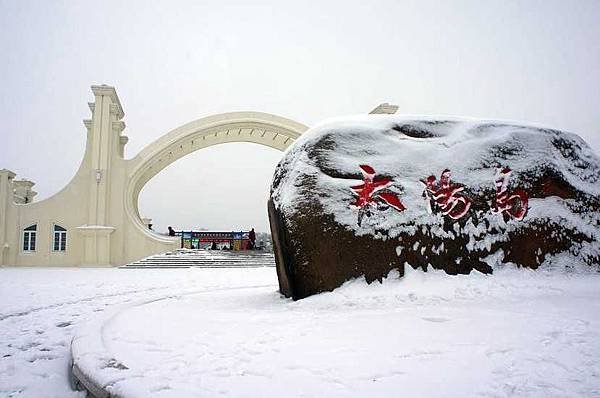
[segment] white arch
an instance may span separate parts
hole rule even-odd
[[[147,146],[135,157],[128,161],[128,169],[124,201],[125,212],[138,231],[142,232],[145,236],[163,244],[173,244],[173,239],[150,232],[142,223],[138,208],[138,200],[141,190],[149,180],[170,164],[184,156],[200,149],[219,144],[231,142],[250,142],[265,145],[283,151],[297,139],[308,127],[292,120],[270,114],[257,112],[234,112],[205,117],[186,124],[171,131]]]
[[[97,266],[122,265],[150,255],[175,249],[179,246],[177,239],[152,232],[143,224],[138,211],[139,192],[150,179],[174,161],[201,148],[229,142],[252,142],[283,150],[307,130],[306,126],[288,119],[266,113],[238,112],[210,116],[186,124],[173,130],[149,145],[131,160],[124,159],[123,151],[128,139],[122,134],[125,124],[122,120],[124,114],[114,86],[91,86],[95,101],[88,103],[92,118],[84,120],[87,135],[84,157],[73,179],[58,193],[42,201],[25,204],[14,204],[14,173],[8,170],[0,169],[0,218],[0,265],[92,265]],[[68,250],[64,253],[52,252],[52,224],[58,220],[68,231]],[[22,253],[22,229],[34,223],[37,227],[36,252]]]

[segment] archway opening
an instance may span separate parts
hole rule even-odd
[[[200,149],[172,163],[151,179],[143,188],[138,199],[138,206],[141,217],[152,219],[152,229],[159,233],[166,233],[169,225],[177,231],[247,231],[253,228],[259,233],[270,233],[266,204],[268,199],[270,186],[275,168],[282,155],[281,151],[260,144],[233,142]]]

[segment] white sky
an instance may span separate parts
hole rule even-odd
[[[600,147],[600,1],[298,1],[239,2],[225,1],[0,1],[0,165],[36,182],[40,199],[55,193],[71,179],[83,155],[85,130],[80,120],[89,117],[90,85],[104,83],[116,86],[125,110],[128,158],[172,128],[210,114],[240,110],[254,110],[277,114],[310,125],[332,116],[367,112],[381,102],[397,103],[402,113],[460,115],[528,121],[578,133],[599,153]],[[143,215],[154,218],[158,230],[172,226],[267,230],[266,203],[271,176],[280,152],[253,144],[229,144],[201,150],[175,163],[147,184],[139,200]]]

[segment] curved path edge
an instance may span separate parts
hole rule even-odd
[[[112,355],[105,346],[103,339],[103,331],[106,324],[126,310],[163,300],[198,294],[227,290],[247,289],[276,286],[272,284],[257,285],[222,288],[206,288],[182,292],[178,294],[170,294],[142,300],[127,304],[121,305],[105,312],[100,316],[88,322],[78,330],[71,341],[70,375],[72,388],[79,391],[87,391],[89,398],[128,398],[112,390],[114,383],[104,375],[100,376],[100,370],[110,368],[115,372],[127,373],[129,368]],[[123,374],[120,379],[126,378],[127,374]]]
[[[103,342],[102,333],[105,324],[125,310],[157,300],[146,300],[119,306],[115,309],[109,310],[98,317],[87,323],[78,330],[71,342],[71,357],[70,370],[72,386],[75,389],[81,391],[87,391],[89,398],[126,398],[110,390],[111,382],[101,380],[98,376],[98,370],[107,367],[112,367],[123,370],[128,369],[109,353]],[[173,296],[166,296],[159,299],[165,299]],[[100,364],[98,360],[101,359]]]

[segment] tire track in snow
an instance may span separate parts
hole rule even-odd
[[[156,287],[145,289],[140,289],[108,294],[97,295],[76,300],[72,300],[48,305],[17,312],[5,314],[0,314],[0,322],[10,318],[24,316],[37,312],[50,309],[54,309],[62,306],[78,304],[93,301],[93,300],[117,297],[161,290],[172,288],[172,286],[165,286],[163,287]],[[157,301],[170,298],[196,294],[199,293],[226,290],[231,290],[249,288],[258,288],[271,286],[271,284],[265,285],[240,286],[236,287],[220,288],[212,289],[208,288],[190,291],[186,291],[179,293],[175,293],[153,299],[152,301]]]
[[[158,290],[168,289],[171,286],[167,286],[163,287],[157,287],[145,289],[140,289],[108,294],[98,295],[75,300],[71,300],[52,304],[21,311],[5,314],[0,314],[0,322],[10,318],[25,316],[37,312],[50,309],[54,309],[62,306],[78,304],[102,299],[122,296]]]

